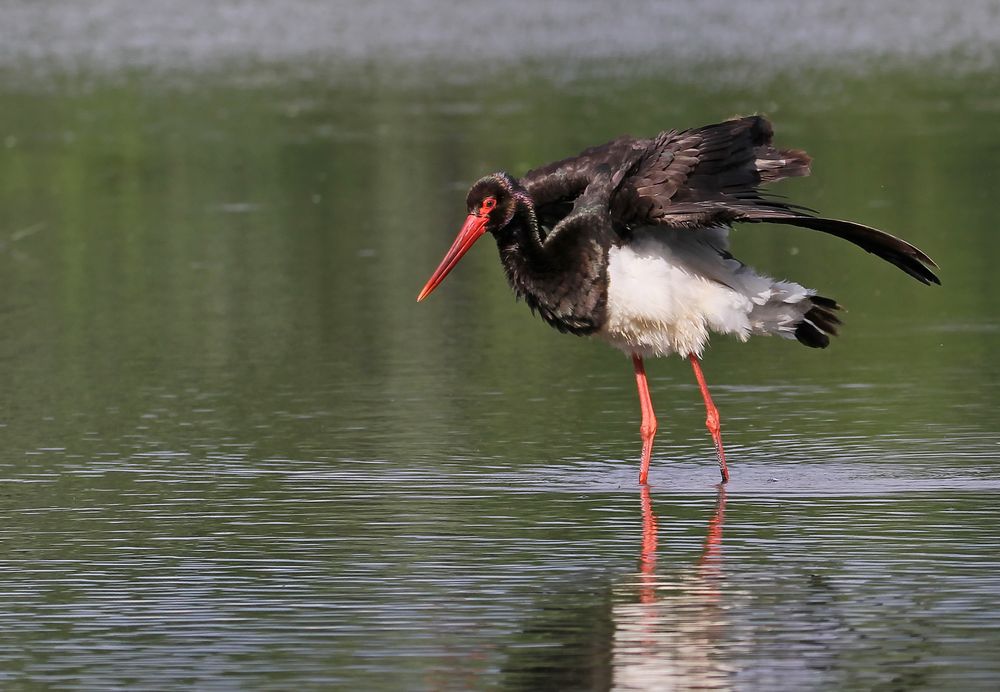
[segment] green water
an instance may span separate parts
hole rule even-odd
[[[12,688],[276,689],[661,688],[989,689],[998,679],[1000,376],[995,182],[1000,176],[1000,81],[899,71],[699,87],[667,76],[556,81],[531,76],[454,86],[347,71],[332,77],[231,81],[221,74],[165,83],[142,73],[59,82],[44,88],[0,82],[0,464],[1,682]],[[517,173],[617,135],[691,126],[757,110],[772,116],[780,143],[806,149],[815,159],[813,178],[790,181],[779,190],[829,216],[858,220],[904,236],[937,260],[944,286],[928,288],[843,241],[795,229],[750,226],[736,232],[734,253],[763,270],[812,286],[848,307],[842,337],[822,353],[780,340],[715,341],[703,361],[722,421],[733,480],[722,496],[699,395],[687,364],[672,359],[649,366],[660,426],[646,507],[637,485],[638,409],[629,361],[601,344],[557,334],[514,301],[489,243],[475,249],[428,302],[413,300],[460,226],[468,183],[496,168]]]

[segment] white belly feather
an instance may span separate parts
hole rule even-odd
[[[626,353],[653,356],[702,354],[711,332],[733,334],[744,341],[752,334],[776,334],[794,339],[795,326],[811,306],[807,298],[815,293],[795,283],[779,281],[760,275],[736,260],[722,256],[720,252],[728,249],[728,228],[721,227],[701,231],[660,229],[638,232],[629,245],[609,249],[607,319],[598,335]]]

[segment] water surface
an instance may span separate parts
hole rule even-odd
[[[231,41],[191,38],[182,12],[161,39],[127,31],[147,20],[109,1],[92,4],[92,49],[84,50],[67,8],[39,14],[27,3],[11,3],[51,47],[32,59],[21,39],[0,42],[0,368],[1,681],[11,688],[248,689],[664,689],[993,689],[998,678],[1000,386],[996,219],[992,181],[1000,175],[1000,83],[985,69],[995,50],[962,18],[936,42],[920,40],[938,13],[908,33],[882,32],[881,53],[834,49],[850,25],[836,22],[808,48],[790,39],[766,56],[737,41],[727,60],[779,68],[748,83],[714,72],[718,53],[691,57],[682,74],[642,51],[595,46],[618,67],[603,76],[560,42],[541,59],[533,42],[510,80],[476,80],[484,59],[467,45],[446,57],[411,46],[385,57],[341,47],[304,56],[262,26],[322,16],[306,1],[277,16],[250,2],[230,23]],[[597,343],[556,334],[513,301],[492,247],[477,247],[428,302],[413,300],[462,221],[467,184],[491,169],[522,170],[624,132],[643,134],[764,110],[776,121],[780,141],[812,153],[814,177],[788,182],[781,191],[831,216],[856,219],[908,237],[939,261],[944,286],[927,288],[846,243],[795,229],[755,227],[737,231],[734,252],[764,270],[814,287],[847,306],[843,336],[821,353],[778,340],[715,341],[704,361],[720,413],[734,480],[722,491],[696,383],[679,359],[649,365],[661,425],[647,492],[637,487],[639,413],[628,359]],[[392,44],[397,19],[360,35]],[[808,14],[787,20],[791,35],[814,36]],[[421,46],[451,36],[418,22]],[[394,64],[414,60],[406,79],[392,79]],[[942,65],[959,34],[968,50]]]

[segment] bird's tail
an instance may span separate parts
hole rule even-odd
[[[825,348],[830,344],[830,336],[837,336],[838,328],[842,323],[836,312],[842,308],[835,300],[817,295],[812,295],[807,298],[809,306],[802,318],[795,326],[794,336],[800,343],[813,348]]]
[[[824,348],[830,344],[829,337],[836,335],[841,321],[836,313],[840,308],[836,301],[822,296],[815,295],[813,291],[793,282],[787,281],[770,280],[771,284],[766,290],[758,293],[748,317],[753,334],[768,334],[797,339],[800,343],[813,348]],[[763,280],[767,277],[756,277]]]

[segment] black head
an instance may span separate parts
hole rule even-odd
[[[503,171],[484,176],[472,186],[467,194],[466,203],[469,215],[487,219],[483,230],[495,233],[508,225],[514,216],[519,199],[525,192],[513,177]]]
[[[422,300],[434,290],[478,239],[488,231],[495,234],[501,231],[510,224],[514,217],[519,204],[531,204],[527,194],[514,178],[503,171],[484,176],[471,187],[466,199],[468,215],[463,226],[448,252],[418,296],[418,301]]]

